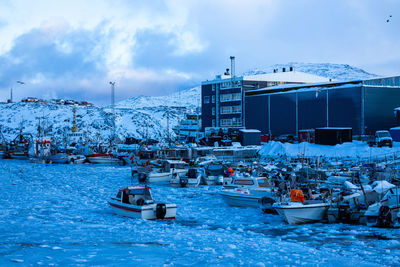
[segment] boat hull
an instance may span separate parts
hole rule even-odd
[[[176,217],[177,206],[174,204],[164,204],[166,207],[166,213],[164,218],[157,218],[156,210],[158,204],[152,204],[140,206],[129,204],[122,203],[119,201],[113,200],[108,201],[112,211],[116,214],[122,216],[133,218],[152,220],[159,219],[175,219]]]
[[[237,194],[230,192],[222,191],[220,193],[223,199],[227,204],[231,206],[242,207],[250,207],[257,208],[260,206],[259,202],[261,198],[262,197],[252,195],[238,194]]]
[[[118,158],[117,158],[110,156],[86,156],[86,158],[90,163],[97,164],[119,164],[123,162]]]
[[[285,221],[289,224],[302,224],[316,222],[321,221],[325,216],[330,205],[328,203],[314,204],[304,205],[300,203],[297,205],[287,205],[279,203],[275,203],[273,207],[284,221]]]

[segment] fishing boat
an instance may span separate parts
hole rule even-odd
[[[111,198],[108,202],[113,212],[119,215],[134,218],[138,218],[151,220],[158,219],[173,219],[176,217],[177,205],[173,204],[162,203],[154,201],[150,190],[151,188],[147,186],[129,186],[119,190],[116,196]]]
[[[170,181],[170,185],[174,187],[196,187],[200,185],[202,181],[205,174],[204,175],[204,170],[201,168],[197,168],[193,167],[188,169],[186,173],[182,174],[179,174],[175,173]]]
[[[223,187],[219,194],[220,194],[226,203],[231,206],[248,207],[259,208],[262,203],[266,205],[270,202],[270,210],[272,205],[275,201],[274,193],[272,189],[269,185],[264,177],[243,176],[239,176],[234,179],[231,185],[227,185]],[[266,206],[263,208],[268,209],[268,207]]]
[[[291,202],[278,202],[273,204],[272,206],[280,216],[283,220],[289,224],[303,224],[307,223],[318,222],[324,219],[331,204],[318,200],[305,200],[302,190],[291,190]]]

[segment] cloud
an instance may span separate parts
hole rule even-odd
[[[109,81],[117,81],[117,100],[141,94],[160,95],[198,84],[203,80],[210,79],[230,67],[229,56],[235,55],[237,74],[252,68],[267,66],[275,63],[298,62],[321,62],[346,63],[389,75],[399,74],[400,52],[397,48],[400,37],[397,33],[400,23],[398,2],[391,0],[374,1],[370,0],[332,1],[307,0],[284,1],[260,0],[238,1],[223,0],[219,1],[205,0],[193,1],[173,0],[137,1],[119,0],[111,2],[104,0],[36,1],[17,0],[0,2],[0,99],[5,100],[9,93],[9,88],[15,86],[17,98],[29,95],[40,97],[54,96],[66,98],[83,98],[99,104],[109,103]],[[24,91],[15,84],[15,80],[25,80]],[[393,21],[386,23],[386,17],[393,13]]]

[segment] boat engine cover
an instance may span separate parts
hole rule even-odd
[[[157,204],[156,209],[156,218],[159,219],[164,219],[167,211],[166,205],[161,203],[159,204]]]
[[[147,179],[147,174],[145,173],[139,173],[138,175],[138,179],[139,183],[145,183]]]

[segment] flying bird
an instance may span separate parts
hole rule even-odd
[[[17,83],[21,84],[25,84],[25,83],[21,81],[17,81]]]
[[[387,19],[386,21],[387,23],[390,22],[390,19]],[[392,15],[389,15],[389,18],[392,18]]]

